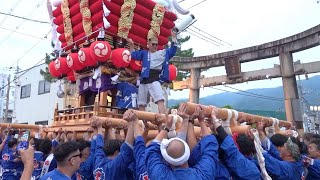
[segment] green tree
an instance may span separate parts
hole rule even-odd
[[[184,57],[193,57],[194,55],[193,48],[191,48],[184,50],[181,49],[181,46],[179,47],[178,48],[175,56]],[[178,73],[176,80],[179,81],[180,81],[190,76],[190,71],[180,71],[179,69]],[[178,43],[182,45],[184,43],[190,40],[190,36],[186,36],[186,37],[178,39]],[[179,66],[177,66],[178,70],[179,68]]]
[[[49,82],[55,82],[56,80],[55,78],[51,76],[51,75],[48,68],[49,63],[55,59],[55,56],[54,52],[49,53],[51,54],[46,53],[45,62],[45,64],[47,64],[46,68],[44,69],[46,70],[42,70],[41,68],[40,73],[44,78],[46,80]],[[54,47],[54,45],[52,42],[51,46]]]
[[[221,108],[232,109],[234,108],[230,105],[226,105]]]

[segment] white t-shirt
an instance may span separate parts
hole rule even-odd
[[[161,70],[162,69],[162,65],[165,60],[165,52],[167,51],[163,50],[158,50],[160,51],[157,51],[153,53],[150,53],[149,51],[150,59],[150,69],[157,69]]]

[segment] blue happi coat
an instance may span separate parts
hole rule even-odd
[[[308,176],[307,174],[306,180],[319,180],[320,178],[320,161],[319,159],[315,159],[312,165],[310,165],[307,167],[308,171]]]
[[[181,168],[173,169],[163,162],[161,153],[160,148],[159,142],[154,142],[147,148],[146,155],[146,159],[147,171],[150,179],[175,179],[188,180],[215,179],[217,166],[218,156],[218,143],[216,139],[213,135],[209,135],[202,138],[203,142],[203,146],[201,146],[201,151],[203,154],[197,164],[192,167],[186,168]]]
[[[251,160],[250,160],[243,155],[236,146],[231,136],[227,136],[224,140],[220,146],[220,147],[224,152],[224,159],[226,166],[228,169],[233,179],[242,180],[259,180],[261,177],[260,172],[258,168],[255,163]]]
[[[147,50],[141,50],[137,51],[132,51],[131,54],[132,58],[136,60],[142,61],[142,66],[141,77],[140,75],[141,80],[144,78],[149,78],[150,66],[150,58],[149,51]],[[166,52],[165,56],[165,60],[162,67],[162,71],[160,76],[160,80],[165,82],[169,81],[169,61],[175,54],[177,50],[177,45],[175,42],[171,42],[171,46],[168,48],[164,49]]]
[[[128,142],[123,143],[120,149],[120,153],[113,159],[109,159],[105,154],[103,149],[104,145],[104,140],[102,135],[98,134],[96,139],[95,160],[95,165],[93,173],[95,179],[99,179],[100,177],[100,180],[109,179],[119,180],[118,179],[124,180],[131,179],[134,177],[129,177],[127,176],[128,172],[126,171],[130,171],[128,167],[134,160],[133,153],[133,148],[129,146]]]

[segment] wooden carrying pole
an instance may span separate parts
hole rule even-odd
[[[4,128],[8,128],[21,129],[39,130],[44,126],[40,125],[36,125],[20,124],[14,124],[4,123],[0,123],[0,127]]]
[[[241,112],[238,112],[238,119],[237,117],[236,121],[242,120],[246,122],[253,123],[262,122],[266,123],[267,126],[271,126],[273,121],[272,118],[265,117],[256,115],[249,114]],[[228,117],[228,109],[217,108],[218,113],[217,114],[217,118],[219,119],[226,120]],[[196,107],[198,104],[191,103],[187,102],[187,111],[186,113],[190,115],[194,112]],[[289,129],[291,127],[291,123],[287,121],[279,120],[279,126],[287,127],[285,128]],[[206,117],[210,117],[211,115],[212,108],[209,106],[205,106],[205,113]],[[235,114],[233,111],[231,119],[235,118]]]
[[[241,112],[238,112],[238,116],[237,121],[242,120],[249,123],[253,123],[260,122],[260,121],[265,122],[267,126],[271,126],[272,124],[272,118],[269,118],[261,116],[249,114]],[[154,123],[156,119],[156,113],[141,111],[134,110],[137,115],[138,119],[150,121],[150,122]],[[217,116],[218,119],[226,120],[228,117],[228,109],[217,108],[218,111]],[[192,103],[187,103],[187,109],[186,113],[189,115],[192,115],[197,105]],[[287,121],[279,120],[279,126],[284,127],[288,129],[291,127],[291,123]],[[212,108],[209,106],[205,106],[205,113],[206,117],[210,117],[211,115]],[[235,118],[235,113],[233,113],[230,109],[232,115],[231,119]],[[164,114],[161,115],[164,116]]]

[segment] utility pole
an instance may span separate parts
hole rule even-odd
[[[10,90],[10,80],[11,76],[9,73],[8,77],[7,90],[6,98],[6,102],[5,117],[5,121],[7,124],[8,120],[8,116],[9,104]]]

